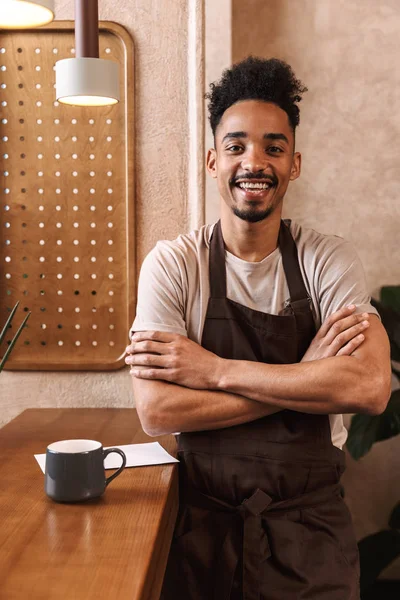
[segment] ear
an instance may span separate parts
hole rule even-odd
[[[300,176],[301,170],[301,155],[299,152],[295,152],[293,156],[292,166],[291,169],[290,180],[292,181],[296,179]]]
[[[216,178],[217,176],[216,155],[216,151],[214,148],[210,148],[212,149],[209,149],[207,154],[206,165],[207,169],[211,176],[211,177]]]

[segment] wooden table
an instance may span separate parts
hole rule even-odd
[[[44,494],[44,477],[33,455],[39,453],[44,453],[48,444],[61,439],[78,438],[96,439],[106,446],[153,441],[141,429],[135,409],[29,409],[0,430],[0,598],[6,600],[54,600],[90,600],[157,600],[159,596],[178,506],[177,464],[170,465],[128,468],[111,483],[101,498],[77,504],[61,504],[53,502]],[[173,455],[176,441],[171,435],[156,439]]]

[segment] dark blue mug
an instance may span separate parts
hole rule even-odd
[[[122,472],[126,464],[126,457],[123,451],[117,448],[110,448],[105,450],[100,442],[92,440],[78,439],[73,439],[55,442],[49,445],[46,451],[45,484],[45,492],[49,497],[58,502],[78,502],[101,496],[110,482]],[[122,458],[122,464],[110,477],[105,478],[104,459],[112,452],[118,453]]]

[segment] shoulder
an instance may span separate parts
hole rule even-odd
[[[297,246],[303,251],[313,252],[317,251],[324,252],[333,252],[342,246],[351,245],[350,243],[343,238],[337,235],[321,233],[312,228],[305,227],[297,222],[291,221],[290,226],[290,230]]]
[[[212,231],[213,225],[204,225],[204,226],[189,233],[180,235],[173,240],[159,240],[156,245],[146,257],[145,261],[149,264],[158,264],[167,266],[178,265],[182,266],[186,264],[196,262],[204,251],[207,251],[209,247],[209,241]]]
[[[353,244],[347,240],[339,236],[331,234],[325,234],[304,226],[292,221],[290,225],[291,232],[296,243],[299,259],[303,263],[304,267],[307,271],[312,270],[314,277],[325,269],[331,267],[336,270],[342,271],[355,262],[360,262]]]

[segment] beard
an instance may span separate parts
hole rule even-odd
[[[274,206],[271,206],[262,211],[257,210],[256,207],[250,207],[249,209],[241,210],[234,206],[232,208],[233,213],[239,218],[247,222],[254,223],[259,222],[266,219],[272,214],[274,210]]]

